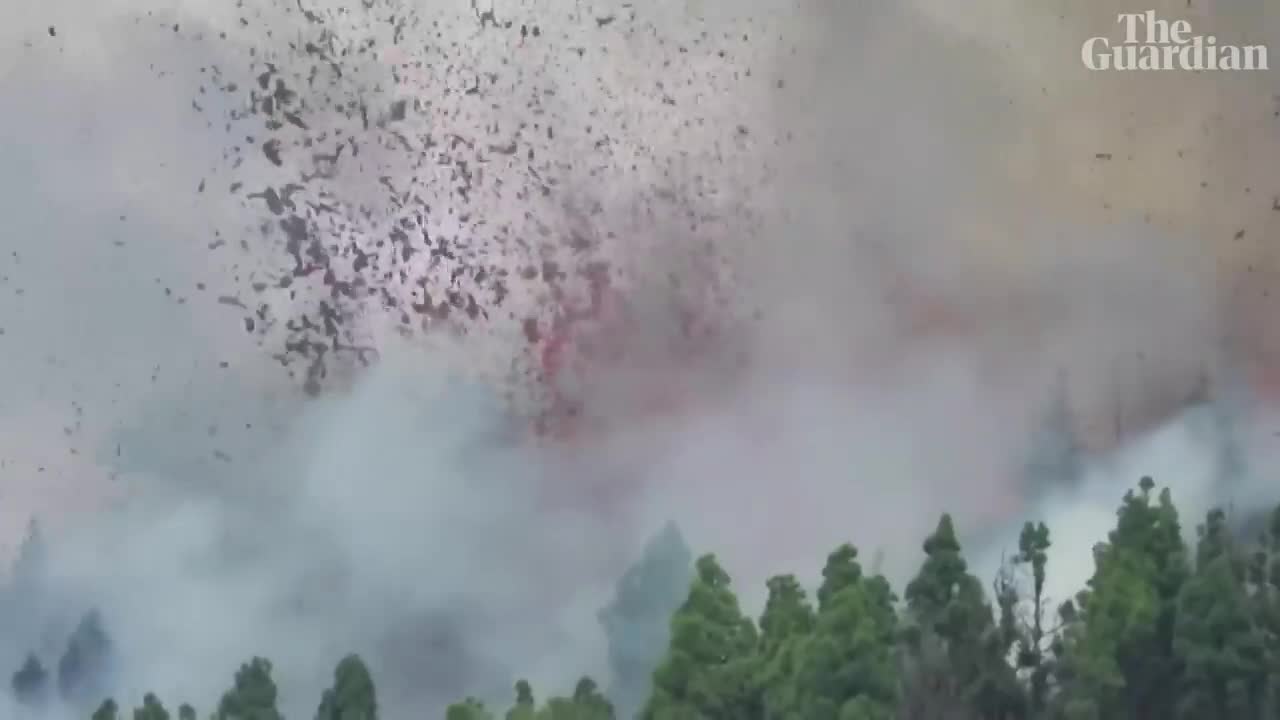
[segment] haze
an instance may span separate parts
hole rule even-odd
[[[121,695],[135,701],[146,689],[208,707],[241,661],[258,652],[276,660],[287,713],[308,715],[336,657],[352,649],[368,656],[393,719],[470,694],[504,696],[515,678],[563,689],[584,672],[606,674],[596,612],[645,539],[674,519],[697,551],[719,553],[747,600],[760,600],[765,577],[784,570],[814,574],[828,549],[851,539],[896,579],[915,570],[919,540],[943,510],[954,513],[980,563],[995,564],[1003,537],[1028,517],[1051,515],[1067,584],[1081,580],[1118,497],[1149,473],[1191,514],[1228,501],[1244,509],[1280,499],[1252,470],[1219,487],[1224,417],[1239,425],[1250,468],[1270,461],[1280,353],[1271,288],[1280,264],[1272,239],[1280,224],[1280,110],[1271,73],[1090,73],[1080,65],[1079,44],[1092,35],[1118,36],[1113,2],[1012,1],[674,0],[639,4],[493,0],[494,15],[540,28],[539,43],[484,26],[471,2],[405,2],[429,22],[402,47],[465,48],[461,66],[508,71],[558,91],[544,111],[565,132],[531,144],[558,169],[554,193],[478,195],[473,204],[494,225],[586,229],[618,272],[617,289],[636,310],[624,361],[588,370],[574,392],[599,429],[563,443],[531,440],[508,395],[540,392],[521,322],[548,309],[542,280],[520,281],[522,259],[490,258],[512,272],[512,299],[482,325],[401,336],[395,314],[367,313],[355,322],[381,359],[332,370],[333,383],[314,397],[275,360],[273,338],[245,332],[242,313],[220,301],[270,273],[280,251],[253,231],[269,213],[229,192],[235,139],[212,119],[236,107],[233,96],[197,93],[212,65],[246,87],[245,48],[275,46],[302,32],[303,17],[264,9],[246,29],[231,3],[50,0],[4,11],[0,44],[0,532],[11,551],[38,516],[52,546],[39,609],[0,621],[4,667],[15,667],[28,646],[52,653],[76,615],[99,606],[122,650]],[[1087,472],[1073,487],[1029,490],[1025,471],[1036,428],[1064,393],[1091,455]],[[1280,45],[1280,19],[1261,0],[1150,2],[1144,6],[1229,42]],[[655,349],[677,323],[669,275],[701,289],[694,259],[706,244],[718,259],[715,316],[725,330],[694,356]],[[431,97],[459,134],[519,121],[499,98]],[[382,196],[378,170],[340,174],[328,191],[353,206]],[[299,169],[271,167],[257,154],[234,175],[254,190]],[[431,73],[387,88],[377,104],[436,92]],[[395,53],[352,58],[351,74],[381,77]],[[489,183],[527,183],[516,164],[493,163]],[[437,233],[469,231],[434,198]],[[635,408],[657,388],[674,398],[657,416]],[[217,238],[252,244],[237,260],[210,248]],[[411,179],[405,168],[385,172],[398,187]],[[308,302],[276,291],[277,308]]]

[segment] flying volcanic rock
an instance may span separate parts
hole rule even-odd
[[[573,358],[599,360],[604,353],[579,353],[579,338],[625,295],[642,292],[679,306],[663,320],[686,334],[727,295],[721,238],[747,236],[753,227],[749,175],[734,167],[755,142],[748,128],[715,115],[725,103],[707,103],[707,97],[740,95],[750,82],[750,24],[730,22],[714,34],[697,22],[672,38],[634,8],[601,17],[577,12],[546,19],[527,7],[507,15],[474,7],[453,16],[433,10],[429,19],[402,0],[363,0],[356,8],[280,1],[238,7],[236,25],[226,28],[172,26],[195,43],[221,42],[218,52],[239,60],[206,67],[191,106],[228,139],[222,163],[199,188],[225,186],[242,203],[244,226],[217,229],[209,251],[231,266],[240,286],[217,297],[311,394],[319,393],[336,371],[372,363],[386,331],[410,337],[434,332],[519,339],[518,350],[492,363],[494,373],[521,378],[521,387],[542,393],[552,414],[571,415],[575,404],[559,382]],[[661,67],[663,80],[652,87],[617,76],[629,67]],[[719,186],[718,173],[735,181]]]

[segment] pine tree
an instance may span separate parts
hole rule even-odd
[[[20,547],[12,570],[13,582],[16,586],[29,590],[39,586],[43,581],[48,562],[48,548],[38,520],[33,516],[28,523],[27,532]]]
[[[760,690],[764,718],[784,718],[800,711],[800,700],[797,677],[802,657],[816,622],[815,613],[807,598],[804,590],[793,575],[775,576],[767,581],[768,598],[759,622],[760,634],[756,683]]]
[[[155,694],[149,692],[144,695],[142,706],[134,710],[133,715],[133,720],[170,720],[171,716],[167,709],[162,704]]]
[[[685,718],[706,718],[710,720],[750,720],[754,715],[754,689],[750,684],[754,671],[753,667],[756,632],[753,623],[742,614],[737,598],[730,586],[731,580],[713,555],[704,555],[696,562],[696,575],[685,602],[674,614],[671,621],[670,647],[664,660],[654,672],[653,692],[640,716],[645,720],[681,720]]]
[[[366,665],[358,655],[352,654],[343,658],[335,668],[333,686],[324,692],[321,703],[316,714],[316,720],[378,720],[378,707],[373,679]]]
[[[1258,539],[1254,551],[1249,559],[1246,574],[1252,615],[1266,654],[1268,677],[1264,703],[1264,715],[1268,718],[1280,718],[1280,507],[1276,507],[1270,514],[1265,528]]]
[[[233,688],[224,693],[218,706],[217,715],[218,720],[283,720],[277,708],[278,690],[272,678],[272,664],[265,658],[255,657],[248,663],[242,665],[235,675]]]
[[[469,697],[460,702],[452,704],[446,709],[445,720],[495,720],[494,715],[485,707],[484,703],[475,698]]]
[[[1118,513],[1117,526],[1095,550],[1095,572],[1086,589],[1068,609],[1058,668],[1058,682],[1066,688],[1057,700],[1059,711],[1073,718],[1164,720],[1174,716],[1176,693],[1170,691],[1180,679],[1180,662],[1172,649],[1178,598],[1189,572],[1179,519],[1167,489],[1153,502],[1154,483],[1148,476],[1139,483],[1139,493],[1127,492]]]
[[[516,698],[514,706],[506,713],[505,720],[534,720],[536,709],[536,703],[531,686],[526,680],[520,679],[515,686]]]
[[[29,653],[20,669],[12,676],[11,686],[15,699],[23,705],[30,707],[41,706],[48,700],[49,679],[48,673],[38,658],[34,653]]]
[[[101,616],[95,609],[85,614],[71,635],[57,666],[58,675],[57,682],[60,695],[66,700],[75,703],[90,701],[99,697],[105,692],[111,652],[111,643],[103,627]]]
[[[118,720],[118,706],[113,699],[108,698],[102,702],[91,716],[91,720]]]
[[[630,716],[642,705],[649,690],[653,672],[661,661],[668,645],[671,617],[687,595],[693,576],[691,552],[675,523],[668,523],[645,547],[639,560],[627,570],[619,581],[611,604],[600,612],[598,617],[606,635],[610,664],[614,679],[611,692],[624,716]]]
[[[1268,676],[1267,656],[1262,629],[1255,621],[1246,588],[1246,567],[1232,540],[1222,510],[1213,510],[1200,528],[1195,572],[1182,587],[1178,602],[1174,649],[1183,669],[1183,677],[1178,686],[1178,717],[1190,720],[1201,718],[1263,718]]]
[[[1019,535],[1019,551],[1015,558],[1015,563],[1030,568],[1032,579],[1030,617],[1026,628],[1018,633],[1018,667],[1029,673],[1028,692],[1029,709],[1032,715],[1038,717],[1047,707],[1050,668],[1045,657],[1047,630],[1045,626],[1048,614],[1047,599],[1044,592],[1047,579],[1048,551],[1051,545],[1049,528],[1042,522],[1034,524],[1027,521]]]
[[[857,550],[846,543],[830,554],[823,572],[823,581],[818,591],[819,605],[813,633],[808,635],[798,660],[796,707],[786,709],[787,716],[818,720],[888,720],[894,716],[898,702],[899,680],[894,652],[898,629],[894,596],[883,576],[865,577],[857,560]]]
[[[944,705],[968,709],[975,717],[1006,718],[1024,712],[1025,699],[1014,672],[1005,659],[1008,639],[996,624],[991,606],[985,599],[981,582],[969,572],[950,516],[943,514],[934,533],[927,538],[923,546],[926,557],[917,575],[906,587],[905,598],[911,623],[905,637],[914,678],[913,701],[931,706]]]
[[[612,703],[600,693],[595,681],[588,677],[583,677],[578,682],[571,697],[552,697],[535,715],[536,720],[615,720],[616,716]]]

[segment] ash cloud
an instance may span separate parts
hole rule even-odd
[[[51,562],[50,649],[88,607],[100,607],[120,655],[120,692],[134,702],[147,690],[207,706],[249,653],[272,656],[290,709],[309,713],[333,661],[349,650],[366,652],[395,712],[475,694],[502,696],[517,675],[552,690],[585,671],[608,674],[595,614],[648,535],[675,518],[695,549],[721,552],[748,599],[774,571],[815,572],[825,552],[846,539],[877,551],[895,578],[913,571],[920,539],[944,509],[968,528],[1015,526],[1027,515],[1058,519],[1063,589],[1077,583],[1115,501],[1143,473],[1173,486],[1189,512],[1230,499],[1242,505],[1274,501],[1248,473],[1242,488],[1220,488],[1223,429],[1203,432],[1205,395],[1241,424],[1241,453],[1259,468],[1273,455],[1267,403],[1276,183],[1275,106],[1263,76],[1093,75],[1079,65],[1079,42],[1114,29],[1113,7],[1101,1],[1032,7],[991,0],[960,13],[946,3],[702,2],[581,9],[534,3],[450,5],[428,20],[385,3],[340,12],[337,3],[151,6],[63,3],[4,27],[0,93],[17,101],[0,119],[6,233],[0,265],[5,530],[17,540],[29,511],[44,515],[58,541]],[[1077,489],[1030,492],[1024,476],[1036,428],[1053,407],[1061,378],[1086,460]],[[1280,42],[1258,2],[1158,6],[1221,36]],[[548,410],[555,432],[530,440],[526,416]],[[1000,537],[973,540],[995,556]]]

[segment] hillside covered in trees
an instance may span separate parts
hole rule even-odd
[[[1280,507],[1257,537],[1245,537],[1223,510],[1213,510],[1188,534],[1169,493],[1145,477],[1121,501],[1113,531],[1095,547],[1093,579],[1074,598],[1057,600],[1045,596],[1051,529],[1039,522],[1024,525],[1017,549],[994,579],[971,573],[951,519],[944,514],[922,545],[923,557],[915,577],[900,589],[862,567],[857,548],[846,544],[831,551],[815,593],[807,592],[803,578],[782,574],[769,580],[766,606],[758,619],[745,615],[727,573],[711,553],[694,560],[673,525],[650,543],[643,558],[622,577],[613,603],[599,615],[610,644],[609,690],[587,674],[567,696],[540,698],[527,681],[516,682],[508,709],[468,697],[447,708],[444,720],[801,720],[1074,720],[1255,719],[1280,717]],[[98,700],[91,720],[196,720],[276,720],[282,718],[270,660],[256,656],[239,669],[217,706],[202,714],[188,704],[147,693],[135,710],[114,699]],[[110,643],[96,612],[81,621],[56,668],[46,669],[33,653],[12,677],[12,691],[21,704],[35,712],[55,694],[81,700],[105,687]],[[380,714],[375,679],[359,655],[339,660],[330,687],[317,701],[316,720],[376,720]],[[681,600],[666,589],[687,586]]]

